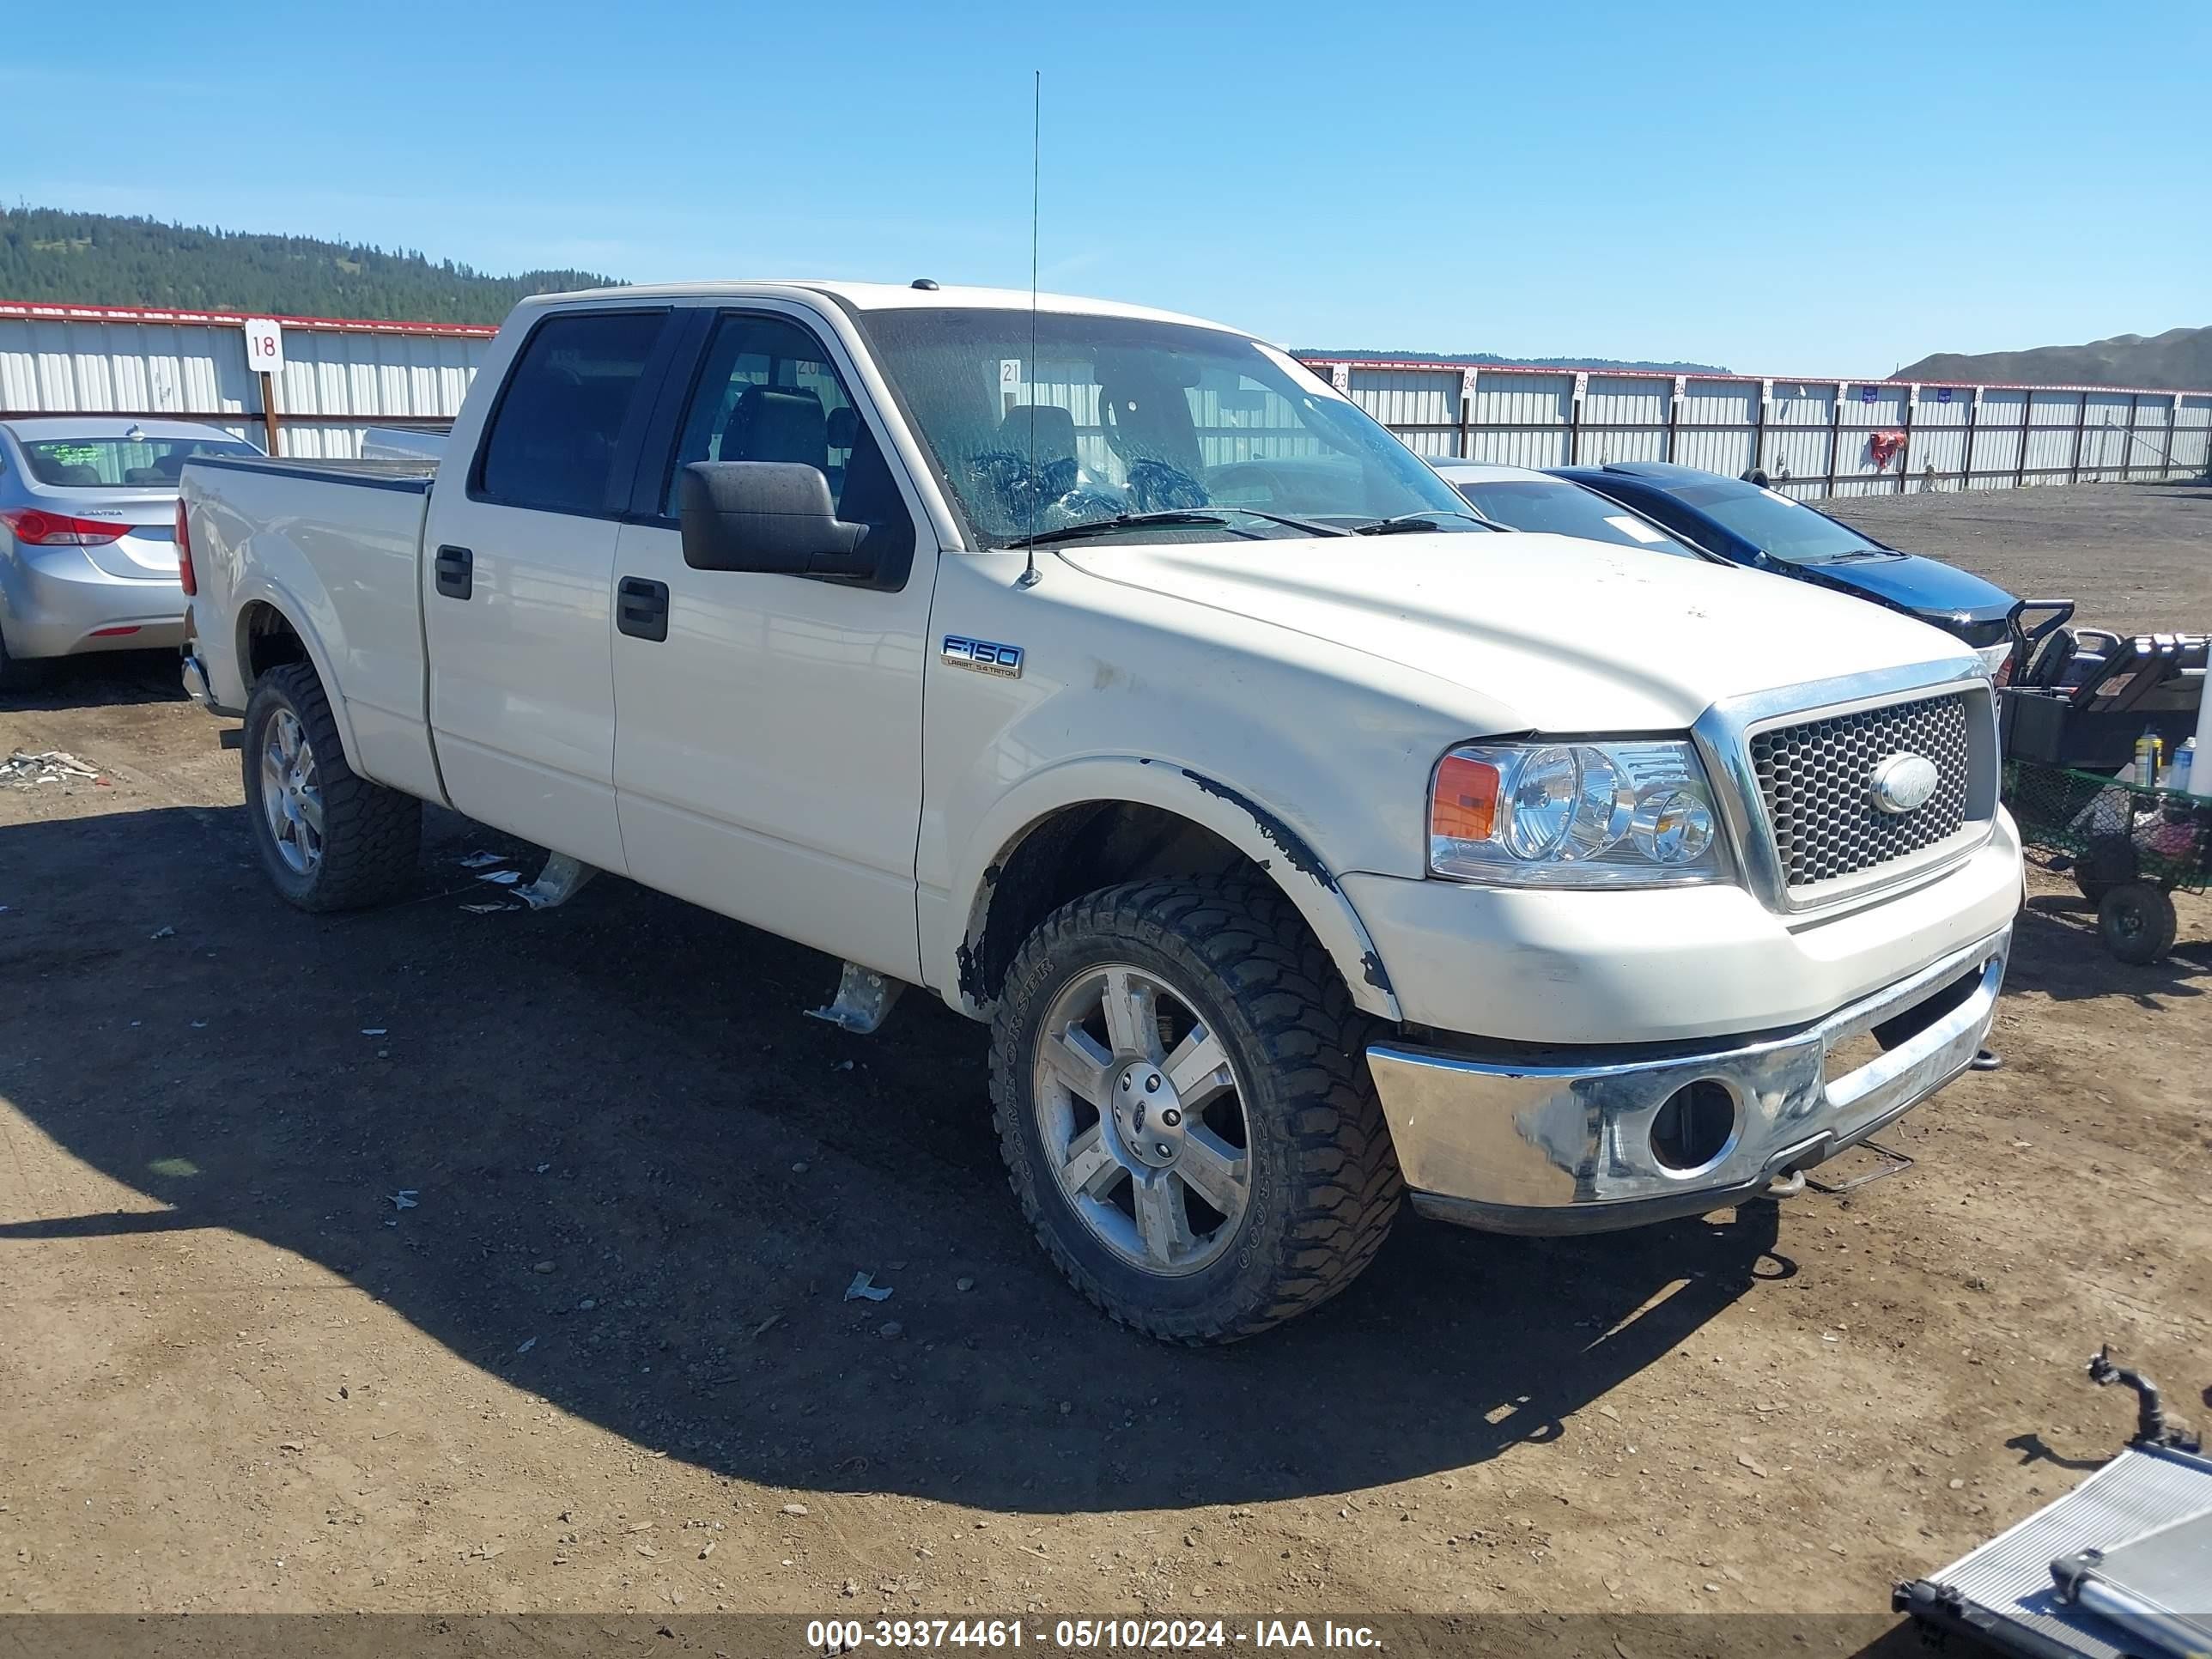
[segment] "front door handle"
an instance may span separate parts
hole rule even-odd
[[[617,581],[617,626],[621,634],[653,641],[666,641],[669,616],[669,590],[665,583],[627,575]]]
[[[434,557],[435,586],[441,596],[465,601],[471,598],[473,554],[469,548],[442,544],[437,549]]]

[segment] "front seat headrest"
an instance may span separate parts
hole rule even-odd
[[[817,394],[811,389],[773,387],[750,385],[739,397],[724,426],[720,451],[720,459],[801,463],[827,471],[827,418]]]
[[[1077,459],[1076,433],[1072,412],[1064,407],[1048,404],[1020,404],[1009,411],[1000,426],[998,444],[1003,451],[1026,457],[1031,456],[1039,465]],[[1032,447],[1032,420],[1034,423],[1034,443]]]

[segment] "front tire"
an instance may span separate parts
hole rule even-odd
[[[281,896],[303,911],[325,912],[365,907],[392,897],[413,884],[418,863],[421,820],[420,800],[362,778],[348,765],[324,690],[311,664],[295,662],[272,670],[259,678],[248,702],[241,751],[244,791],[251,831],[264,869]]]
[[[1364,1054],[1364,1024],[1328,957],[1289,902],[1270,887],[1241,881],[1154,880],[1108,889],[1071,902],[1042,922],[1016,954],[994,1015],[992,1054],[994,1111],[1012,1188],[1045,1249],[1078,1289],[1116,1321],[1163,1340],[1194,1345],[1241,1340],[1320,1304],[1350,1284],[1374,1257],[1397,1212],[1402,1183]]]

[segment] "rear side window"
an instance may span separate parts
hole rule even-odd
[[[666,313],[586,313],[552,316],[534,329],[505,386],[482,448],[476,483],[479,496],[508,505],[556,512],[593,514],[609,512],[610,476],[619,437],[638,399],[645,368],[665,320]]]

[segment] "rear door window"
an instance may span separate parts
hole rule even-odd
[[[647,367],[667,318],[666,311],[568,313],[547,319],[533,330],[504,386],[481,448],[472,495],[499,504],[570,514],[611,514],[612,474],[623,428],[641,410]]]

